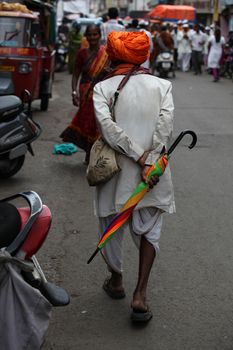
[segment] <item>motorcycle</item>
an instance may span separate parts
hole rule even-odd
[[[65,306],[69,304],[70,300],[68,293],[62,288],[48,281],[35,255],[42,245],[49,231],[51,223],[51,213],[48,207],[43,204],[38,194],[32,191],[18,193],[18,194],[0,200],[0,290],[0,305],[1,309],[0,318],[0,331],[1,347],[5,349],[18,350],[29,348],[35,350],[40,349],[45,339],[45,335],[47,331],[52,306]],[[26,207],[19,207],[12,203],[18,200],[22,201],[23,198],[27,203]]]
[[[8,178],[16,174],[20,170],[24,163],[25,155],[28,150],[30,154],[34,156],[34,153],[30,144],[37,139],[41,133],[41,126],[32,119],[31,107],[30,94],[26,89],[22,98],[28,100],[28,106],[25,110],[24,104],[20,98],[14,95],[0,96],[0,179]]]
[[[166,51],[168,52],[163,52],[158,55],[156,61],[156,68],[161,78],[167,78],[170,72],[171,72],[174,79],[175,75],[175,66],[174,61],[173,54],[174,53]]]
[[[220,66],[220,76],[223,77],[228,77],[231,79],[233,79],[233,48],[228,44],[226,44],[224,48],[223,55]]]
[[[55,54],[55,72],[62,72],[64,69],[67,63],[68,53],[68,49],[65,36],[61,33],[60,33],[58,37],[58,40],[55,46],[56,53]]]

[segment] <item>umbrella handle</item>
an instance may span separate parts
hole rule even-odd
[[[87,264],[91,264],[90,263],[94,258],[100,250],[101,249],[97,247],[96,249],[87,262]]]
[[[195,132],[191,130],[188,130],[181,132],[179,136],[178,136],[174,142],[170,147],[167,152],[167,155],[170,155],[176,147],[183,137],[187,134],[191,135],[192,137],[192,141],[188,147],[191,149],[196,145],[197,140],[197,136]]]

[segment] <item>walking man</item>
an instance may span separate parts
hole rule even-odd
[[[201,32],[199,24],[196,24],[194,27],[195,32],[191,35],[192,58],[192,66],[194,71],[194,75],[201,74],[202,74],[202,70],[203,52],[203,47],[205,43],[205,38],[204,33]]]
[[[139,66],[149,57],[150,42],[146,32],[113,32],[109,34],[107,44],[107,53],[114,66],[112,73],[108,78],[95,86],[93,98],[96,117],[102,137],[118,154],[118,162],[122,170],[106,183],[101,185],[96,188],[95,204],[96,214],[99,220],[99,228],[100,236],[113,217],[123,205],[141,180],[147,181],[146,176],[149,166],[155,162],[164,146],[168,148],[173,128],[173,101],[170,82],[148,74],[148,70]],[[170,169],[168,167],[158,183],[158,179],[155,175],[149,182],[150,190],[134,211],[129,221],[129,227],[134,242],[139,249],[139,272],[131,303],[131,321],[148,322],[153,316],[147,302],[147,287],[150,273],[158,250],[164,213],[174,213],[175,207]],[[123,230],[121,227],[101,251],[110,273],[103,285],[103,289],[111,298],[118,299],[125,297],[125,290],[123,284]],[[123,78],[128,72],[132,74],[126,84],[120,92],[118,100],[114,109],[116,123],[112,120],[110,109],[115,92]]]
[[[189,28],[188,24],[184,24],[183,26],[183,30],[182,32],[180,31],[177,36],[178,48],[178,57],[180,69],[184,72],[187,72],[190,68],[190,62],[192,49],[191,48],[191,43],[190,39]]]
[[[125,29],[125,27],[121,24],[119,24],[117,18],[119,17],[119,13],[117,8],[116,7],[112,7],[108,9],[108,21],[104,22],[101,27],[101,44],[105,45],[107,41],[108,34],[113,31],[124,31]]]

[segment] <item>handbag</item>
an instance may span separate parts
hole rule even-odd
[[[117,156],[115,150],[110,147],[103,139],[102,137],[99,137],[94,143],[91,149],[88,167],[87,168],[87,173],[86,175],[89,186],[97,186],[101,184],[105,183],[110,180],[113,176],[121,170],[117,162]]]
[[[90,154],[89,163],[87,169],[86,176],[89,186],[97,186],[103,184],[107,182],[116,174],[121,170],[117,162],[117,152],[107,144],[101,136],[94,142],[94,143],[91,149]],[[114,122],[115,122],[114,108],[118,98],[120,91],[126,83],[132,74],[136,67],[133,67],[129,72],[122,80],[119,85],[114,95],[114,101],[112,105],[111,111],[111,115]]]

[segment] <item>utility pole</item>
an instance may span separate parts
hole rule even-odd
[[[219,19],[219,0],[214,0],[213,16],[213,21],[214,23],[218,23]]]

